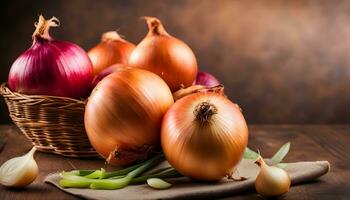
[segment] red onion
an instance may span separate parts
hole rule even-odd
[[[125,65],[121,64],[115,64],[113,65],[112,65],[108,67],[103,70],[96,76],[94,78],[92,82],[92,88],[93,88],[105,77],[114,72],[120,67],[126,67]]]
[[[89,94],[92,77],[92,64],[86,52],[77,45],[69,42],[56,40],[50,37],[49,32],[49,28],[59,26],[59,22],[57,18],[53,17],[49,20],[45,20],[44,16],[40,16],[39,21],[35,24],[36,29],[32,36],[33,40],[32,46],[16,59],[11,68],[8,79],[9,88],[13,91],[26,94],[49,95],[76,98],[85,97]]]
[[[198,72],[196,78],[196,79],[193,84],[194,85],[201,85],[205,86],[212,87],[219,85],[220,83],[214,76],[206,72]]]

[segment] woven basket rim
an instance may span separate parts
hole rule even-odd
[[[11,91],[7,85],[7,82],[3,83],[2,83],[0,87],[0,94],[4,96],[4,95],[8,94],[22,97],[29,98],[37,98],[48,99],[62,101],[62,100],[66,101],[70,101],[76,103],[81,103],[85,104],[88,99],[88,98],[82,100],[66,97],[55,96],[45,95],[31,95],[15,92]]]

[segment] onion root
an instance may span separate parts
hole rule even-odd
[[[106,160],[107,164],[113,164],[121,166],[123,166],[123,163],[134,163],[142,161],[146,159],[151,153],[153,149],[154,149],[152,145],[143,145],[143,146],[136,148],[125,148],[118,146],[111,152],[110,153]]]

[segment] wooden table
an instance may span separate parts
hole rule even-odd
[[[291,150],[286,159],[287,162],[302,161],[327,160],[331,163],[331,171],[326,175],[314,181],[301,185],[293,186],[289,192],[281,199],[350,199],[350,141],[350,125],[309,125],[305,126],[295,125],[250,125],[250,135],[249,146],[254,149],[259,149],[263,156],[267,157],[272,155],[281,145],[288,141],[291,141]],[[16,190],[11,190],[0,186],[0,200],[11,199],[48,199],[52,200],[57,199],[79,199],[76,197],[68,194],[61,191],[49,184],[43,183],[43,179],[48,173],[76,168],[82,169],[87,168],[97,169],[105,166],[103,160],[83,160],[68,158],[50,154],[38,152],[36,155],[36,159],[40,168],[40,174],[33,184],[24,189]],[[7,137],[7,141],[0,154],[0,164],[13,157],[26,153],[32,146],[15,126],[9,125],[0,125],[0,141],[4,141],[4,137]],[[253,190],[244,194],[237,196],[226,197],[223,199],[262,199]]]

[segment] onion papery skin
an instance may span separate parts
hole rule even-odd
[[[118,70],[118,68],[122,67],[126,67],[126,65],[120,64],[115,64],[105,69],[97,75],[94,78],[92,82],[92,88],[93,88],[105,77],[117,70]]]
[[[241,160],[248,141],[248,129],[244,118],[238,106],[222,95],[211,92],[205,93],[197,93],[186,96],[175,102],[165,115],[163,120],[161,134],[161,144],[165,155],[170,164],[180,173],[190,178],[207,181],[212,181],[219,180],[232,172],[234,168]],[[212,114],[206,118],[199,118],[204,120],[199,120],[196,113],[199,105],[207,105],[213,106],[214,110]]]
[[[105,158],[108,163],[117,166],[126,166],[146,159],[155,148],[160,147],[160,129],[162,118],[165,113],[173,103],[172,93],[166,83],[157,75],[145,70],[134,68],[121,68],[105,77],[94,89],[87,103],[85,113],[85,126],[90,142],[97,152]]]
[[[191,94],[203,92],[214,92],[221,95],[225,96],[224,91],[224,86],[220,84],[213,87],[211,87],[200,85],[193,85],[187,88],[184,88],[177,91],[173,93],[174,102],[182,98]]]
[[[219,85],[220,83],[212,74],[205,72],[198,72],[195,80],[193,84],[194,85],[201,85],[209,87],[213,87]]]
[[[148,70],[160,76],[169,86],[173,93],[182,87],[187,87],[191,85],[195,79],[197,72],[197,62],[194,54],[190,48],[182,41],[168,34],[161,23],[157,18],[149,17],[145,17],[149,27],[149,31],[146,37],[136,46],[129,59],[128,65],[132,67],[136,67]]]
[[[101,42],[91,49],[89,50],[88,54],[92,62],[93,66],[93,73],[95,76],[101,73],[105,69],[110,66],[114,64],[127,64],[129,57],[131,53],[135,47],[135,45],[121,38],[116,31],[110,31],[112,32],[107,32],[103,34],[101,38]]]
[[[32,46],[17,58],[11,67],[8,78],[8,85],[11,90],[14,91],[25,94],[34,95],[46,95],[76,98],[83,98],[88,96],[91,90],[90,86],[93,77],[92,74],[92,64],[86,52],[76,44],[70,42],[55,40],[48,35],[49,26],[48,26],[45,34],[33,34],[33,42]],[[46,19],[40,18],[38,25],[40,25],[40,20],[44,20]]]

